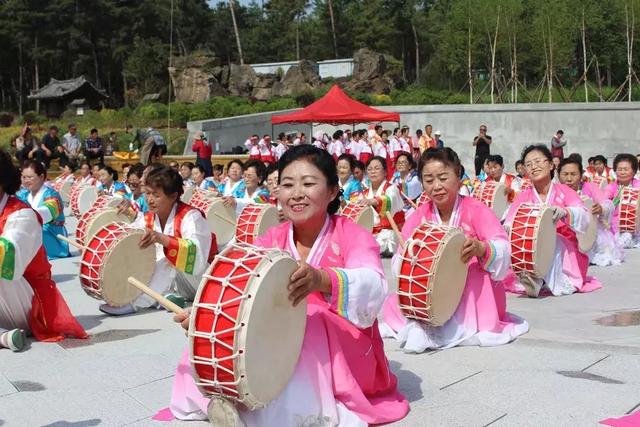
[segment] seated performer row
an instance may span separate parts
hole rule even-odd
[[[21,350],[25,344],[25,334],[30,333],[39,341],[60,341],[66,336],[86,338],[87,334],[73,316],[51,277],[51,267],[44,250],[43,241],[48,232],[43,233],[41,212],[45,215],[51,215],[49,208],[35,210],[15,196],[20,184],[20,176],[7,153],[0,149],[0,346],[15,351]],[[30,178],[25,180],[29,185],[44,177],[44,173],[35,164],[22,171]],[[34,194],[42,200],[42,193],[47,190],[37,189]]]

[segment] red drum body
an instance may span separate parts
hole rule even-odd
[[[279,250],[258,248],[248,245],[231,244],[216,257],[203,277],[194,301],[189,328],[190,356],[195,382],[204,395],[217,396],[242,404],[250,410],[263,407],[280,394],[293,374],[302,345],[306,323],[306,301],[294,308],[288,299],[286,280],[297,268],[297,262],[287,253]]]
[[[619,231],[622,232],[636,233],[640,228],[639,204],[640,202],[640,188],[625,187],[621,190],[619,209],[620,209],[619,222]]]
[[[553,222],[553,212],[548,206],[524,203],[516,210],[509,236],[511,247],[511,258],[512,268],[515,273],[524,272],[530,273],[539,278],[543,278],[551,268],[556,245],[556,228]]]
[[[458,306],[466,283],[468,269],[466,264],[461,261],[460,256],[465,238],[463,232],[457,228],[429,223],[423,223],[414,232],[411,238],[407,240],[404,250],[402,254],[397,294],[401,311],[405,317],[423,322],[433,326],[441,326],[451,318]]]
[[[265,234],[268,229],[279,224],[278,208],[270,204],[250,204],[243,209],[237,220],[235,235],[236,241],[244,243],[253,244],[256,238]]]
[[[370,232],[372,232],[374,225],[374,211],[372,207],[360,205],[356,203],[347,203],[341,210],[339,214],[349,218],[356,223],[366,229]]]
[[[480,201],[493,210],[494,214],[500,219],[504,214],[508,207],[508,203],[507,196],[505,196],[505,185],[499,182],[493,181],[485,181],[475,188],[473,193],[473,197]]]

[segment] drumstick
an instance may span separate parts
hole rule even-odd
[[[133,277],[128,277],[128,282],[137,288],[144,293],[152,298],[168,310],[176,314],[183,314],[184,310],[183,309],[143,283]]]
[[[401,247],[405,247],[405,242],[397,225],[394,220],[392,214],[388,210],[385,214],[390,223],[390,224],[392,228],[395,233]]]
[[[400,195],[404,198],[411,204],[414,209],[418,209],[418,207],[416,203],[412,200],[405,194],[401,191],[400,190]]]
[[[236,226],[236,222],[224,216],[217,212],[214,212],[214,215],[231,225]]]
[[[87,248],[86,247],[78,243],[74,240],[68,238],[68,237],[58,234],[57,237],[60,240],[64,241],[73,246],[83,251]]]

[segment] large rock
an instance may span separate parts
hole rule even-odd
[[[231,95],[247,97],[252,95],[253,88],[257,77],[256,73],[250,65],[236,65],[234,64],[230,66],[228,84],[228,90]]]
[[[387,68],[387,63],[384,55],[380,53],[374,52],[366,48],[362,48],[357,51],[354,56],[354,61],[353,80],[364,81],[371,80],[383,76]]]
[[[289,68],[281,81],[281,86],[274,87],[273,92],[274,96],[289,96],[302,93],[309,92],[320,86],[321,80],[318,71],[318,67],[316,63],[308,60],[301,60],[299,64]]]
[[[173,66],[169,68],[169,71],[174,89],[174,94],[176,101],[192,103],[206,101],[214,96],[226,96],[228,93],[220,83],[215,74],[216,64],[216,58],[205,53],[195,53],[195,54],[183,57],[176,57],[172,59]]]
[[[252,97],[257,100],[261,101],[265,101],[269,100],[272,96],[272,89],[278,80],[277,76],[274,74],[258,74],[254,82],[254,85],[252,93]]]

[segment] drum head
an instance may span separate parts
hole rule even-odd
[[[256,237],[262,236],[272,227],[279,225],[278,209],[274,206],[268,205],[268,207],[263,209],[260,219],[259,225]]]
[[[556,243],[556,228],[553,219],[553,212],[550,208],[542,208],[539,215],[538,230],[536,240],[536,245],[534,253],[534,259],[535,267],[534,272],[537,278],[541,278],[545,277],[552,265],[553,258],[555,253]]]
[[[107,225],[118,222],[123,222],[129,224],[132,222],[126,215],[118,215],[116,209],[112,208],[108,208],[92,216],[94,217],[90,220],[86,230],[85,240],[84,241],[85,243],[91,240],[100,229]]]
[[[585,233],[576,233],[579,249],[582,253],[586,253],[590,251],[596,241],[597,236],[597,232],[598,218],[596,215],[591,215],[589,224]],[[593,206],[593,201],[587,197],[583,197],[584,205],[590,213]]]
[[[374,214],[375,212],[373,208],[368,206],[362,210],[358,218],[357,223],[368,231],[372,232],[374,225]]]
[[[234,208],[230,206],[225,207],[222,198],[214,201],[210,204],[205,216],[211,232],[215,234],[218,245],[223,245],[229,242],[234,237],[236,227],[230,223],[236,224],[236,217]]]
[[[78,207],[81,215],[82,214],[89,210],[94,203],[98,197],[98,191],[96,187],[90,186],[86,186],[81,189],[78,198]]]
[[[438,262],[433,279],[431,313],[433,318],[429,324],[435,326],[440,326],[447,322],[452,316],[459,305],[466,282],[468,270],[467,264],[463,263],[461,259],[461,254],[465,238],[463,232],[451,230],[445,237],[443,243],[440,247],[439,253],[435,257]]]
[[[506,186],[501,183],[497,183],[495,192],[493,198],[492,209],[498,219],[501,219],[506,211],[509,205],[507,197],[505,193]]]
[[[244,349],[244,362],[236,365],[241,371],[237,375],[245,375],[246,387],[241,388],[241,395],[248,393],[261,403],[266,404],[278,396],[286,386],[295,369],[302,345],[306,326],[306,299],[294,308],[288,298],[287,279],[298,268],[298,264],[288,256],[280,255],[270,259],[263,259],[256,271],[270,265],[269,271],[259,277],[254,276],[248,288],[253,297],[246,300],[239,318],[246,322],[246,327],[241,329],[238,345],[238,349]]]
[[[63,183],[63,184],[60,189],[60,195],[63,202],[68,204],[70,200],[70,195],[71,189],[73,185],[73,182],[68,180]]]
[[[194,192],[194,187],[187,187],[184,191],[182,196],[181,197],[181,201],[184,203],[188,204],[193,196]]]
[[[130,275],[146,284],[150,282],[154,271],[156,259],[156,247],[152,245],[144,249],[140,249],[139,244],[142,233],[132,233],[115,244],[108,255],[104,259],[102,283],[102,295],[105,301],[110,305],[118,307],[132,303],[142,293],[137,288],[127,282]]]

